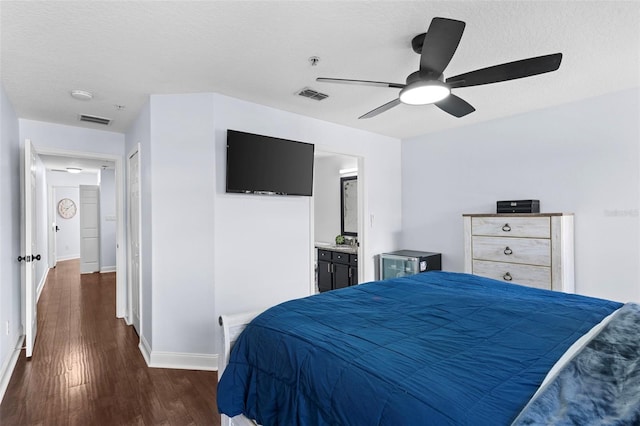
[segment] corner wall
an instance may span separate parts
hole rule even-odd
[[[0,402],[5,391],[18,356],[20,347],[19,340],[22,334],[21,301],[21,280],[20,263],[16,260],[20,252],[20,204],[20,145],[18,119],[13,108],[6,95],[4,88],[0,84],[0,224],[0,290]],[[5,331],[8,323],[8,333]]]
[[[214,300],[214,225],[215,220],[213,94],[153,95],[150,100],[151,146],[151,230],[153,249],[152,267],[153,281],[153,316],[151,321],[153,329],[152,364],[159,366],[160,358],[172,358],[184,364],[196,363],[212,353],[213,327],[215,323]]]
[[[138,142],[141,148],[142,248],[142,349],[150,365],[159,367],[215,369],[220,334],[217,319],[218,315],[272,305],[291,298],[309,295],[313,282],[313,231],[311,202],[308,197],[262,196],[225,193],[226,129],[232,129],[315,143],[318,150],[362,157],[367,171],[365,189],[365,214],[377,217],[374,226],[367,226],[363,261],[367,281],[375,277],[374,254],[395,248],[400,229],[400,141],[211,93],[181,95],[153,95],[126,136],[126,149],[129,153]]]
[[[640,89],[633,89],[569,104],[406,140],[402,142],[403,216],[402,244],[409,249],[443,252],[443,270],[463,271],[463,213],[494,213],[496,200],[539,199],[542,212],[569,212],[575,214],[575,265],[577,293],[621,301],[640,301],[640,213]]]
[[[232,129],[299,141],[314,143],[317,151],[361,157],[363,166],[358,173],[363,180],[364,235],[358,235],[363,247],[359,264],[364,270],[364,281],[375,280],[376,254],[397,248],[401,222],[400,193],[400,140],[326,122],[216,94],[214,111],[215,133],[215,204],[214,254],[215,264],[215,316],[264,308],[289,299],[309,295],[313,286],[313,229],[311,203],[308,197],[290,197],[241,194],[229,194],[225,193],[226,129]],[[219,329],[213,323],[217,343],[210,350],[218,351]]]
[[[126,177],[125,182],[125,202],[127,214],[125,218],[128,236],[129,231],[128,204],[128,189],[129,185],[128,164],[128,156],[135,150],[139,149],[140,171],[141,180],[140,185],[141,222],[140,257],[141,290],[140,299],[140,330],[138,330],[143,350],[148,355],[153,344],[152,324],[153,300],[152,262],[153,256],[152,233],[152,200],[151,196],[152,182],[151,153],[151,118],[150,102],[147,102],[142,108],[140,113],[125,136],[125,154],[124,169]],[[128,240],[124,240],[123,244],[129,244]]]

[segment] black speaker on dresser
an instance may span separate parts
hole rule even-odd
[[[508,200],[506,201],[497,201],[497,214],[514,213],[540,213],[540,200]]]

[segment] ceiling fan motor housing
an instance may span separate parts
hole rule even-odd
[[[444,82],[443,74],[438,74],[430,72],[424,71],[419,70],[410,74],[406,79],[406,84],[408,85],[417,81],[437,81]]]
[[[424,41],[426,34],[427,33],[421,33],[413,38],[411,42],[412,48],[415,53],[420,54],[421,54]]]

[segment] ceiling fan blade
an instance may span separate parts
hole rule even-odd
[[[505,81],[532,76],[557,70],[559,68],[562,58],[562,52],[553,54],[525,59],[480,69],[452,77],[446,79],[446,83],[452,88],[466,87],[493,83]]]
[[[341,79],[335,78],[328,78],[318,77],[315,81],[322,82],[345,84],[363,85],[370,86],[382,87],[399,88],[404,88],[405,84],[394,83],[386,82],[373,81],[363,80]]]
[[[459,118],[471,113],[475,111],[475,108],[461,98],[452,94],[441,101],[434,104],[442,110],[454,116]]]
[[[447,66],[452,58],[459,44],[466,24],[462,21],[436,17],[432,21],[426,34],[423,42],[420,61],[420,69],[421,73],[426,73],[433,74],[439,77]]]
[[[360,119],[364,119],[371,118],[396,106],[400,104],[401,102],[399,98],[391,101],[357,118]]]

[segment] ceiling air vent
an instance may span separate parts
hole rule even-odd
[[[79,120],[84,122],[88,122],[107,126],[111,124],[112,120],[111,119],[102,117],[83,114],[79,114]]]
[[[300,96],[305,97],[319,101],[320,101],[328,97],[329,95],[316,91],[310,88],[306,87],[296,93]]]

